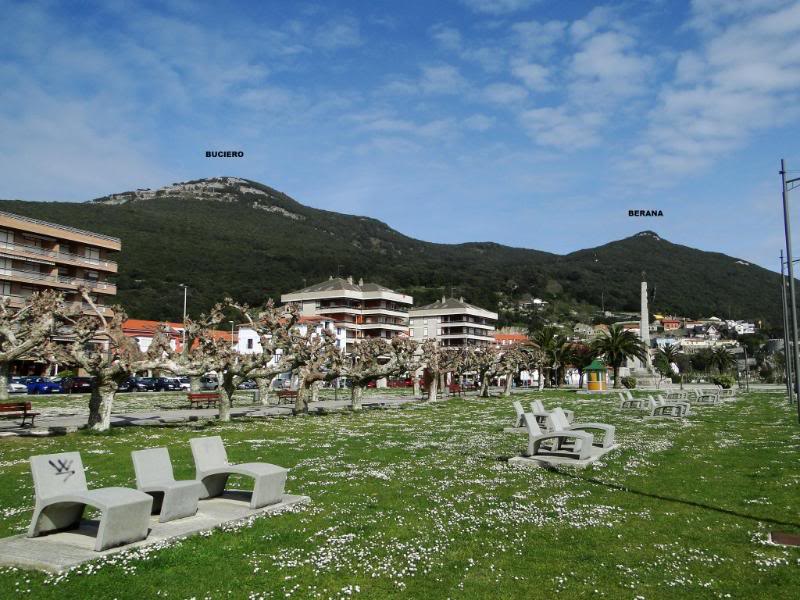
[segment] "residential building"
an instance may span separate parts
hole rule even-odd
[[[529,340],[528,336],[522,333],[514,332],[496,332],[492,334],[494,340],[494,344],[502,349],[503,348],[511,347],[528,342]]]
[[[237,345],[237,351],[242,354],[260,353],[262,349],[259,335],[255,330],[248,326],[241,326],[238,328]],[[299,335],[305,335],[311,327],[317,334],[321,333],[323,329],[333,330],[334,324],[332,320],[317,316],[311,315],[300,317],[296,325]],[[345,348],[346,338],[342,335],[337,337],[337,347],[341,349]]]
[[[134,339],[142,352],[146,352],[150,346],[158,328],[164,324],[167,328],[167,334],[170,339],[170,346],[179,352],[182,348],[184,327],[182,323],[172,322],[163,322],[151,320],[133,319],[127,319],[122,326],[124,335]],[[230,342],[238,347],[237,334],[229,330],[212,330],[209,335],[214,339]]]
[[[108,315],[111,311],[107,307],[113,300],[117,290],[116,286],[110,279],[118,270],[114,258],[121,249],[121,241],[117,238],[0,211],[0,294],[11,298],[11,306],[22,307],[26,298],[35,292],[50,289],[62,292],[73,310],[86,312],[89,307],[82,300],[77,290],[81,287],[86,287],[98,307]]]
[[[282,302],[298,306],[303,317],[314,316],[321,317],[332,322],[336,330],[337,338],[344,340],[344,346],[347,350],[362,339],[377,338],[389,339],[408,332],[408,311],[414,300],[411,296],[399,293],[375,283],[364,283],[363,279],[356,284],[350,276],[346,279],[332,277],[328,280],[281,296]]]
[[[414,308],[409,311],[410,334],[412,340],[421,341],[428,339],[437,339],[445,346],[486,345],[493,343],[493,334],[498,317],[497,313],[466,303],[463,298],[458,299],[442,297],[440,301]]]
[[[661,324],[665,332],[677,330],[681,328],[681,323],[680,319],[672,318],[661,318]]]

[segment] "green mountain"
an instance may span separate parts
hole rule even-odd
[[[0,200],[0,210],[112,235],[122,239],[118,278],[119,300],[133,317],[156,319],[178,319],[182,311],[182,282],[190,286],[189,311],[195,314],[227,295],[252,303],[340,274],[379,283],[413,295],[418,305],[446,294],[461,295],[473,303],[490,308],[526,295],[581,302],[612,310],[637,310],[642,270],[655,294],[651,309],[689,316],[715,316],[761,320],[774,326],[781,322],[779,275],[736,258],[669,243],[650,231],[594,248],[561,255],[491,243],[437,244],[406,237],[378,220],[311,208],[272,188],[244,179],[223,177],[173,184],[157,190],[141,190],[111,195],[83,203]]]

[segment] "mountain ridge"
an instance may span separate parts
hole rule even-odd
[[[475,304],[495,309],[528,294],[618,310],[636,310],[642,270],[656,293],[653,310],[695,316],[715,314],[780,324],[780,288],[777,274],[737,258],[674,244],[650,229],[598,246],[563,254],[503,245],[492,241],[443,244],[414,239],[371,217],[345,214],[306,206],[284,193],[253,180],[230,177],[216,177],[175,183],[155,190],[143,189],[112,194],[81,203],[0,200],[1,210],[121,237],[123,243],[118,280],[119,299],[132,316],[157,319],[180,318],[183,297],[178,283],[186,283],[191,287],[190,312],[197,313],[228,294],[252,304],[337,274],[352,275],[408,293],[420,304],[437,298],[450,289]]]

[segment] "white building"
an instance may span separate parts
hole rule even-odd
[[[247,326],[239,326],[238,331],[236,350],[242,354],[260,353],[262,350],[260,339],[256,331]],[[310,326],[318,335],[324,329],[335,330],[333,321],[321,317],[313,316],[301,316],[296,326],[298,331],[301,335],[306,335]],[[343,330],[337,336],[336,345],[340,350],[344,350],[346,341]]]
[[[410,336],[412,340],[421,341],[428,339],[438,339],[443,346],[488,345],[493,343],[495,326],[498,317],[497,313],[466,303],[463,298],[457,299],[444,297],[440,300],[427,305],[411,309],[409,313]]]
[[[281,296],[281,302],[297,305],[304,317],[314,316],[321,317],[332,322],[338,337],[344,339],[345,346],[355,344],[360,340],[377,337],[388,339],[408,333],[408,311],[413,302],[412,297],[373,283],[365,283],[361,279],[356,285],[351,278],[332,278],[328,280]]]

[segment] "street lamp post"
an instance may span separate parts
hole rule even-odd
[[[183,310],[183,318],[182,341],[182,345],[185,346],[186,340],[186,331],[187,305],[187,296],[188,286],[185,284],[179,284],[179,287],[182,287],[184,291]]]
[[[794,375],[800,374],[800,352],[797,352],[798,346],[798,333],[797,310],[792,253],[791,231],[788,198],[789,191],[800,184],[800,178],[786,179],[785,161],[781,158],[781,169],[783,209],[784,216],[785,238],[787,253],[786,257],[789,281],[789,295],[792,332],[792,342],[794,350]],[[800,377],[796,376],[794,381],[796,398],[800,399]],[[797,402],[799,421],[800,419],[800,401]]]
[[[784,272],[785,263],[783,257],[782,249],[780,253],[781,265],[781,280],[782,302],[783,327],[784,331],[784,348],[786,380],[788,397],[790,405],[794,401],[793,384],[793,364],[792,359],[794,350],[791,348],[789,340],[789,324],[786,291],[786,278]]]
[[[234,320],[233,322],[232,320],[228,322],[231,324],[231,339],[232,347],[236,346],[235,345],[234,336]]]

